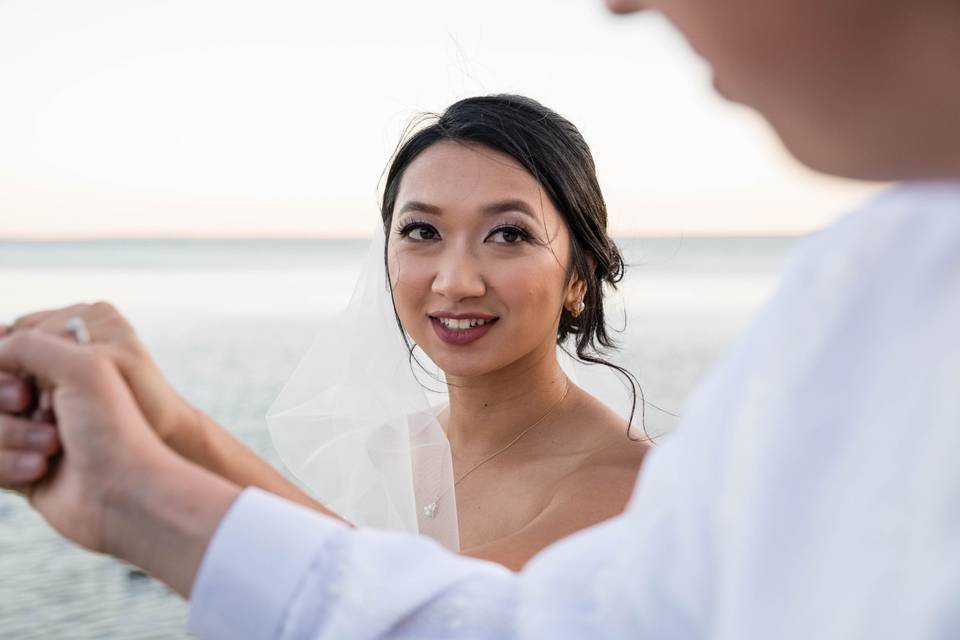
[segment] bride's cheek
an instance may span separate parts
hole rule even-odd
[[[391,275],[391,283],[395,308],[401,323],[407,333],[414,337],[415,341],[420,341],[423,337],[421,333],[423,329],[419,326],[426,318],[429,289],[429,283],[409,265],[399,265]]]

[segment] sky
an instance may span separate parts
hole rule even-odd
[[[437,112],[461,97],[502,92],[521,93],[535,98],[575,122],[592,148],[609,209],[611,230],[618,235],[757,235],[802,233],[822,226],[878,188],[815,175],[788,157],[759,116],[713,95],[708,67],[687,50],[682,38],[658,15],[621,18],[606,14],[601,0],[488,0],[482,3],[433,0],[310,1],[292,0],[1,0],[0,17],[0,238],[187,237],[340,237],[368,235],[376,223],[380,178],[407,122],[421,111]]]

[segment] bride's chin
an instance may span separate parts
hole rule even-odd
[[[478,366],[474,364],[460,362],[458,363],[437,363],[439,368],[442,370],[447,378],[453,377],[460,378],[469,378],[478,377],[487,374],[492,370],[488,367]]]
[[[476,358],[460,357],[453,356],[443,357],[439,354],[435,357],[429,353],[426,353],[447,378],[453,377],[462,378],[469,378],[482,376],[490,373],[497,368],[490,365],[488,358],[483,358],[483,363]]]

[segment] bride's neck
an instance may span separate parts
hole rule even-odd
[[[446,417],[447,435],[455,455],[460,459],[484,456],[505,445],[558,404],[563,397],[569,383],[556,360],[555,349],[536,355],[525,361],[519,361],[501,370],[476,377],[448,377],[450,402]]]

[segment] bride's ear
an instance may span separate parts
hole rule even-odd
[[[576,253],[567,285],[564,301],[564,308],[576,319],[585,310],[585,301],[591,280],[591,276],[596,270],[596,260],[591,254],[582,255],[578,260]]]
[[[567,302],[570,303],[578,301],[585,297],[587,290],[587,283],[581,276],[574,274],[571,278],[567,293]]]
[[[583,311],[583,302],[587,292],[587,284],[585,279],[576,272],[571,277],[567,290],[564,302],[564,307],[576,317]]]

